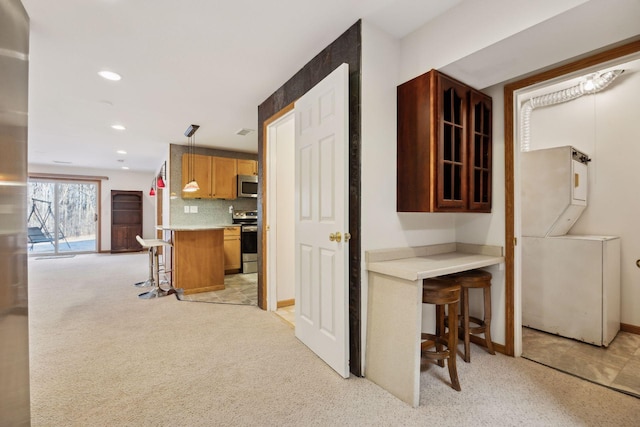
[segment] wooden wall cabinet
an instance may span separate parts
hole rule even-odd
[[[211,176],[211,165],[210,156],[195,154],[183,154],[182,159],[182,188],[193,179],[195,179],[200,189],[194,192],[182,192],[182,198],[187,199],[194,199],[211,198],[212,191],[211,186],[212,179]]]
[[[141,246],[136,239],[136,235],[142,236],[142,191],[111,190],[111,252],[131,252],[143,250]]]
[[[237,195],[237,159],[194,154],[192,159],[190,154],[185,153],[182,157],[182,188],[194,177],[198,184],[201,190],[194,192],[182,192],[182,199],[235,199]]]
[[[224,233],[224,267],[225,273],[236,273],[240,271],[242,267],[241,260],[241,226],[233,226],[231,227],[226,227]]]
[[[237,159],[233,158],[212,157],[211,163],[212,167],[212,198],[217,199],[236,199],[237,195]]]
[[[435,70],[432,70],[399,86],[397,90],[398,113],[397,166],[397,212],[491,212],[491,146],[492,98]]]
[[[258,175],[258,163],[256,160],[244,159],[237,159],[237,175]]]

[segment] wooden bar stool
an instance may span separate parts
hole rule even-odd
[[[461,307],[462,313],[460,317],[460,334],[463,338],[464,342],[464,361],[470,363],[470,335],[484,334],[484,345],[490,354],[495,355],[490,333],[491,317],[491,274],[486,271],[476,269],[451,275],[461,287]],[[483,289],[484,303],[484,311],[483,320],[469,315],[469,288]],[[471,323],[478,326],[470,326]]]
[[[422,303],[427,304],[434,304],[436,308],[436,334],[421,333],[421,338],[427,341],[421,342],[421,356],[430,361],[436,361],[439,366],[444,367],[444,360],[448,360],[447,364],[452,386],[457,391],[461,390],[457,374],[456,366],[458,335],[457,322],[452,322],[447,334],[445,324],[445,306],[448,306],[449,316],[457,319],[458,311],[458,304],[460,300],[460,286],[456,281],[445,277],[439,278],[423,279],[423,294]],[[435,350],[429,350],[435,346]]]

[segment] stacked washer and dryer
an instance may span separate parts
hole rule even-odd
[[[588,156],[572,147],[564,146],[525,152],[521,156],[522,214],[522,321],[524,326],[605,347],[614,339],[620,327],[620,238],[613,236],[583,235],[571,235],[567,234],[587,206],[588,184]]]

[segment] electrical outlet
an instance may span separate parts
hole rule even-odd
[[[198,213],[198,206],[190,206],[190,213]]]
[[[234,207],[233,209],[233,205],[230,205],[229,208],[229,213],[233,213]]]
[[[184,206],[184,213],[186,214],[190,213],[190,207],[188,206]]]

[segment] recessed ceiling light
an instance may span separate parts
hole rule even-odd
[[[117,150],[117,153],[120,154],[127,154],[127,152],[123,150]]]
[[[128,170],[130,168],[126,166],[124,166],[120,167],[124,170]]]
[[[104,78],[108,80],[117,81],[121,80],[121,76],[117,73],[111,71],[103,70],[98,72],[99,75]]]
[[[115,125],[111,125],[112,128],[118,130],[124,130],[126,129],[123,125],[117,124],[113,124]]]

